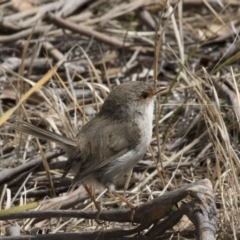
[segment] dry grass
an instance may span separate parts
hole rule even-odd
[[[78,129],[96,114],[113,86],[126,81],[145,80],[168,87],[169,91],[156,102],[154,133],[151,145],[143,160],[135,167],[129,184],[120,183],[120,189],[128,189],[124,192],[130,201],[139,204],[195,180],[209,178],[213,185],[219,220],[217,239],[240,239],[240,218],[239,203],[240,199],[239,176],[240,169],[239,150],[239,97],[238,84],[240,80],[239,69],[239,10],[240,4],[238,0],[214,1],[149,1],[88,1],[82,6],[75,5],[71,9],[71,1],[31,1],[30,14],[20,15],[11,3],[1,1],[0,7],[3,13],[3,26],[0,31],[1,67],[0,80],[1,88],[0,101],[1,121],[6,121],[4,113],[19,104],[7,121],[14,122],[18,119],[27,119],[44,127],[68,136],[75,136]],[[70,188],[70,182],[66,182],[64,186],[58,186],[57,180],[61,173],[57,164],[67,160],[62,156],[50,160],[43,159],[43,165],[23,171],[16,176],[0,181],[2,190],[0,201],[2,210],[30,203],[29,208],[44,209],[57,209],[74,196],[83,196],[82,202],[69,207],[76,209],[92,209],[94,205],[85,197],[83,189]],[[40,155],[58,148],[54,143],[39,141],[33,137],[16,133],[6,125],[2,125],[0,134],[1,144],[0,168],[4,171],[17,167]],[[64,231],[71,232],[113,228],[119,224],[114,223],[98,226],[94,222],[82,219],[52,219],[34,223],[33,218],[19,221],[22,232],[33,232],[40,228],[43,233]],[[98,198],[104,208],[123,207],[119,201],[101,192]],[[183,225],[169,231],[176,237],[180,236],[187,240],[187,235],[194,228],[183,219]],[[52,66],[64,58],[65,61],[52,76],[47,77],[48,82],[41,86],[38,81]],[[37,83],[37,89],[25,102],[20,101],[22,95]],[[77,26],[68,26],[55,17],[60,16]],[[10,222],[2,222],[2,234]],[[43,11],[34,11],[38,5]],[[49,10],[55,14],[46,16]],[[129,228],[128,223],[120,228]]]

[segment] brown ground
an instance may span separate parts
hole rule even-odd
[[[240,168],[239,121],[240,115],[239,104],[240,100],[238,86],[240,79],[239,69],[240,45],[238,35],[240,28],[240,2],[236,0],[189,0],[179,1],[149,0],[121,1],[117,0],[101,1],[80,0],[58,1],[20,0],[2,1],[0,5],[1,13],[0,40],[0,107],[1,114],[0,125],[7,121],[15,123],[17,119],[29,119],[32,123],[68,136],[74,136],[79,128],[96,114],[111,88],[117,84],[132,80],[151,81],[157,79],[157,85],[166,86],[170,89],[157,100],[155,116],[154,133],[151,145],[143,160],[135,167],[126,193],[129,200],[138,205],[167,192],[200,179],[208,178],[212,182],[218,214],[217,239],[240,239],[240,216],[239,205],[240,197],[239,176]],[[56,158],[56,154],[60,149],[58,145],[17,133],[6,124],[1,126],[0,137],[0,178],[1,190],[0,205],[3,210],[14,207],[12,212],[17,212],[32,208],[37,210],[82,209],[89,211],[94,208],[82,188],[72,188],[70,179],[58,182],[65,159],[64,154]],[[93,221],[82,218],[43,218],[38,221],[30,218],[17,221],[22,235],[62,232],[75,232],[114,229],[118,227],[125,229],[133,228],[129,223],[121,224],[112,222],[99,226]],[[171,235],[176,239],[194,239],[194,228],[187,218],[183,218],[179,224],[163,235],[168,239]],[[104,193],[99,199],[103,208],[112,209],[120,208],[119,201]],[[5,236],[5,229],[16,221],[1,221],[1,233]],[[29,97],[24,94],[36,83],[36,91]],[[53,65],[60,63],[56,73]],[[41,154],[46,156],[43,165]],[[8,109],[14,110],[8,116]],[[119,187],[123,189],[124,181]],[[48,75],[44,75],[51,69]]]

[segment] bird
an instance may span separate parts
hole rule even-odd
[[[74,174],[73,183],[80,183],[85,186],[90,185],[102,186],[106,188],[111,192],[114,193],[124,201],[124,198],[117,194],[115,187],[119,179],[129,172],[142,158],[151,142],[154,113],[154,101],[156,95],[166,89],[165,87],[155,87],[147,82],[133,81],[129,81],[114,87],[104,102],[99,112],[87,123],[82,127],[77,135],[73,138],[69,138],[53,132],[35,126],[25,121],[21,121],[17,124],[10,124],[15,130],[35,136],[39,138],[59,143],[64,147],[68,158],[63,171],[63,177],[73,170]],[[134,205],[129,204],[130,207]]]

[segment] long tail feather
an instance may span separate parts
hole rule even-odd
[[[33,135],[41,139],[43,139],[59,143],[65,146],[69,146],[76,147],[77,145],[77,140],[71,139],[58,134],[52,132],[35,126],[27,122],[23,121],[19,121],[17,122],[21,125],[10,124],[12,123],[6,123],[9,125],[15,130],[32,135]]]

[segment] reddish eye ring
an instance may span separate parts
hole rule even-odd
[[[147,99],[149,96],[150,95],[146,92],[143,92],[140,97],[144,99]]]

